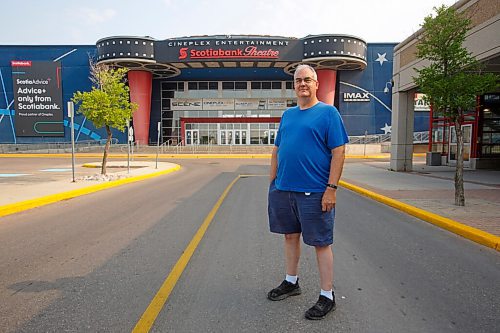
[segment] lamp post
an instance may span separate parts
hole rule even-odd
[[[75,182],[75,148],[74,127],[74,104],[72,101],[68,101],[67,104],[68,117],[70,117],[71,121],[71,137],[72,157],[72,182]]]

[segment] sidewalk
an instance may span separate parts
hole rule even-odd
[[[345,165],[342,180],[362,188],[360,192],[368,190],[375,193],[444,217],[500,238],[500,170],[464,170],[466,207],[454,206],[454,168],[443,166],[425,166],[425,156],[414,156],[413,172],[406,173],[389,171],[388,154],[366,159],[348,158]],[[111,187],[123,183],[124,179],[112,182],[82,180],[85,176],[98,174],[101,170],[93,168],[83,168],[79,157],[76,184],[68,180],[72,173],[56,171],[49,176],[45,173],[36,174],[31,177],[11,177],[1,172],[28,172],[24,164],[0,163],[0,216],[4,215],[1,208],[28,200],[35,201],[40,198],[70,191],[78,191],[72,197],[86,193],[90,188],[98,186]],[[125,160],[118,161],[111,159],[108,162],[108,173],[125,177],[132,181],[152,176],[158,172],[168,172],[179,166],[166,162],[159,162],[156,170],[154,162],[137,159],[133,164],[128,174]],[[51,160],[46,158],[30,159],[37,167],[64,167],[64,165],[52,156]],[[183,158],[205,158],[209,156],[188,155]],[[90,154],[86,157],[88,161],[99,161]],[[258,156],[248,155],[247,158],[269,158],[269,156]],[[11,158],[0,158],[3,163]],[[161,158],[168,159],[173,157],[162,155]],[[175,159],[183,159],[178,154]],[[226,156],[231,159],[236,156]]]
[[[389,171],[389,161],[364,161],[360,160],[355,163],[348,160],[345,165],[342,180],[379,194],[448,218],[469,226],[489,233],[496,236],[500,236],[500,170],[464,170],[465,207],[454,206],[454,178],[455,168],[444,166],[426,166],[423,158],[415,158],[413,166],[413,172],[397,172]]]
[[[16,167],[0,165],[0,217],[63,200],[121,185],[169,173],[180,169],[179,165],[173,163],[161,162],[141,161],[131,161],[129,169],[126,161],[116,161],[108,160],[107,165],[107,175],[100,175],[100,162],[78,163],[75,167],[75,182],[72,182],[71,164],[67,165],[67,161],[54,159],[50,161],[40,159],[40,165],[35,162],[28,166],[16,166]],[[16,170],[21,173],[3,173],[6,169],[12,171]],[[50,164],[54,164],[55,168],[46,168]]]

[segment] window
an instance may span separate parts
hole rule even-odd
[[[218,82],[209,82],[209,90],[218,90]]]
[[[167,82],[163,84],[163,90],[173,90],[173,91],[177,90],[177,82]]]
[[[281,90],[282,88],[282,82],[280,81],[271,81],[273,82],[265,81],[254,81],[252,82],[251,83],[251,89],[254,90]],[[293,89],[293,85],[292,84],[291,88],[286,88],[289,89]],[[286,82],[291,84],[293,83],[291,82]]]
[[[174,91],[163,91],[162,94],[162,98],[173,98],[174,96]]]
[[[483,98],[483,106],[481,112],[482,133],[481,152],[482,156],[494,156],[496,157],[500,155],[500,94],[485,94]]]
[[[199,82],[198,85],[198,89],[201,90],[208,90],[208,86],[209,86],[208,82]]]
[[[162,82],[162,91],[184,91],[184,82]]]
[[[272,87],[271,82],[262,82],[262,90],[270,90],[271,88]]]
[[[235,90],[246,90],[247,88],[247,82],[243,81],[238,81],[236,82],[235,83]]]
[[[188,90],[198,90],[198,82],[188,82]]]
[[[222,89],[225,90],[234,90],[235,86],[235,83],[233,82],[223,82],[222,85]]]
[[[272,89],[275,90],[281,90],[281,82],[279,81],[273,81],[272,84]]]

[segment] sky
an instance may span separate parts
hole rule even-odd
[[[295,0],[100,0],[2,0],[0,7],[0,45],[94,45],[100,38],[114,36],[150,36],[158,40],[187,36],[212,35],[266,35],[303,38],[308,35],[321,34],[347,34],[359,37],[370,43],[381,42],[401,42],[419,29],[425,17],[433,13],[433,8],[443,4],[449,6],[457,1],[450,0]]]

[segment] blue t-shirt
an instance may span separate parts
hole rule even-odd
[[[297,106],[286,110],[282,116],[275,143],[278,148],[277,158],[278,162],[278,168],[275,184],[277,189],[286,191],[307,192],[324,192],[329,178],[332,154],[331,150],[348,142],[348,137],[338,110],[333,106],[320,102],[310,108],[302,110]]]

